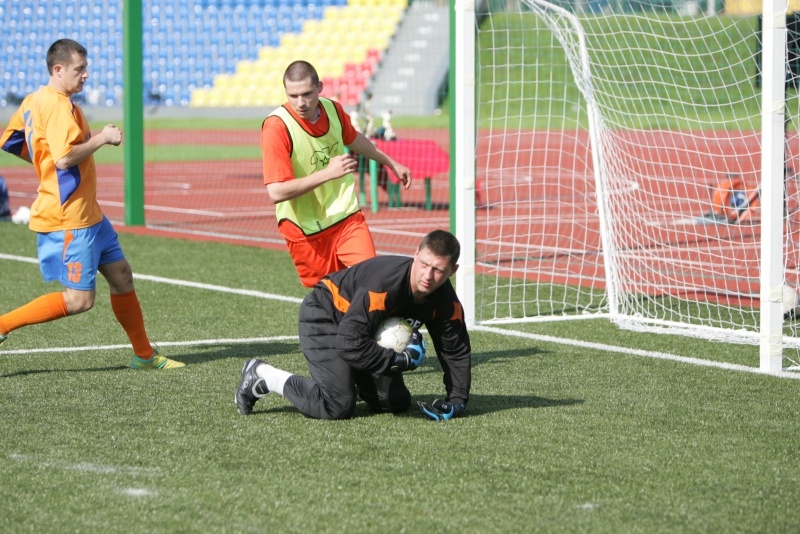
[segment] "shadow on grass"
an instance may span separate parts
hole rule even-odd
[[[522,408],[540,408],[563,407],[581,404],[585,401],[581,399],[554,399],[530,395],[471,395],[468,405],[467,412],[468,416],[478,416],[506,410],[514,410]],[[428,397],[431,400],[437,397],[435,394]]]
[[[252,358],[268,360],[273,357],[287,355],[296,355],[303,354],[297,341],[276,341],[272,342],[259,342],[247,344],[223,344],[211,349],[207,349],[197,352],[186,352],[182,353],[172,352],[169,346],[161,352],[166,356],[181,361],[189,365],[230,358],[246,360]],[[473,367],[490,363],[499,363],[503,361],[527,357],[539,357],[552,353],[535,347],[527,347],[523,349],[514,349],[473,353]],[[442,371],[434,350],[431,347],[428,351],[428,356],[424,364],[417,372]]]
[[[260,342],[251,344],[238,344],[222,345],[212,349],[194,352],[182,346],[178,352],[178,347],[167,347],[161,349],[161,354],[167,357],[184,363],[188,366],[200,364],[223,359],[240,359],[244,361],[251,358],[258,358],[265,359],[281,355],[296,354],[300,350],[296,342]],[[6,378],[56,372],[60,373],[67,372],[89,372],[130,371],[127,360],[118,365],[103,367],[73,368],[59,368],[55,366],[48,369],[34,369],[18,371],[12,373],[0,374],[0,378]]]
[[[523,408],[542,408],[563,407],[581,404],[585,401],[578,399],[553,399],[529,395],[471,395],[467,411],[467,416],[476,417],[506,410],[515,410]],[[374,412],[362,400],[357,402],[354,418],[370,417],[383,415],[399,417],[423,417],[416,403],[417,399],[430,403],[433,399],[442,397],[441,393],[426,395],[413,395],[412,404],[408,411],[394,414],[390,414]],[[281,413],[295,413],[299,416],[303,416],[287,399],[287,404],[283,406],[275,406],[259,410],[258,403],[253,411],[252,415],[265,415]]]
[[[584,403],[582,399],[552,399],[530,395],[470,395],[468,416],[478,416],[506,410],[511,410],[523,408],[542,408],[570,406]],[[534,347],[527,347],[522,350],[518,349],[484,352],[473,354],[473,370],[476,366],[498,363],[509,360],[527,357],[542,357],[553,352]],[[415,401],[420,400],[431,403],[435,398],[442,398],[443,392],[431,394],[417,394],[412,390],[412,404],[407,412],[393,414],[399,417],[423,417]],[[412,372],[416,374],[430,373],[442,374],[441,366],[434,352],[431,352],[422,367]],[[286,406],[278,406],[262,409],[257,405],[252,413],[264,415],[293,412],[301,415],[298,410],[287,401]],[[374,412],[360,399],[357,403],[354,418],[368,417],[392,414]],[[298,349],[297,345],[293,345],[295,353]],[[262,344],[272,346],[278,344]],[[288,348],[289,353],[293,350]]]
[[[540,408],[563,407],[581,404],[585,401],[578,399],[553,399],[529,395],[476,395],[472,394],[468,403],[466,413],[467,417],[477,417],[507,410],[516,410],[526,408]],[[418,417],[423,415],[417,405],[416,401],[420,400],[430,404],[435,398],[443,398],[441,393],[424,396],[414,395],[411,408],[407,412],[394,414],[399,417]],[[372,414],[365,405],[366,415]]]
[[[495,351],[485,351],[472,354],[472,365],[473,373],[475,368],[481,366],[498,364],[522,358],[540,358],[554,353],[552,351],[542,350],[536,347],[527,347],[523,349],[514,349]],[[414,371],[415,374],[432,373],[442,373],[443,371],[435,352],[429,349],[426,359],[420,367]]]
[[[60,368],[24,370],[6,374],[0,374],[0,378],[8,378],[31,375],[48,373],[89,372],[103,372],[125,370],[127,371],[132,369],[127,365],[118,365],[118,366],[83,368],[76,368],[68,369]]]
[[[205,349],[195,352],[175,352],[177,347],[167,347],[161,351],[166,356],[183,362],[189,365],[202,363],[225,359],[237,359],[246,360],[252,358],[264,359],[271,363],[270,358],[278,356],[303,354],[297,341],[275,341],[273,342],[258,342],[247,344],[223,344],[211,349]],[[527,357],[540,357],[552,353],[535,347],[519,349],[473,353],[473,367],[490,363],[499,363],[503,361]],[[429,349],[426,361],[416,373],[436,371],[441,373],[441,367],[433,349]]]
[[[161,351],[165,356],[181,361],[189,365],[198,364],[225,359],[239,359],[246,360],[252,358],[257,358],[267,360],[272,357],[285,355],[296,354],[300,352],[298,342],[290,342],[276,341],[274,342],[260,342],[248,344],[240,344],[220,345],[210,350],[204,350],[197,352],[173,353],[168,348]]]
[[[473,352],[472,358],[473,368],[477,366],[489,363],[500,363],[506,361],[529,357],[536,357],[540,358],[546,355],[554,354],[551,350],[543,350],[535,346],[530,346],[522,349],[519,348],[504,350]],[[438,362],[435,357],[431,359],[436,362],[438,368]]]

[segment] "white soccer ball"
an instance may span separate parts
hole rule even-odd
[[[374,338],[381,347],[393,349],[397,352],[402,352],[406,347],[411,337],[412,331],[411,327],[405,319],[400,317],[389,317],[381,323],[374,334]]]
[[[16,224],[28,224],[30,219],[30,209],[25,206],[20,206],[11,217],[12,222]]]
[[[798,314],[798,307],[800,307],[800,297],[795,288],[785,283],[783,287],[782,306],[784,319],[794,319]]]

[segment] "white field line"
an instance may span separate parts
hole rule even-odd
[[[250,338],[211,339],[173,342],[152,342],[159,347],[190,346],[210,346],[224,344],[243,344],[260,343],[280,341],[297,341],[299,337],[295,336],[281,336]],[[117,344],[115,345],[100,345],[76,347],[54,347],[35,349],[28,349],[6,350],[0,351],[0,355],[22,355],[52,353],[62,353],[96,351],[129,349],[131,344]]]
[[[292,297],[262,292],[253,290],[239,289],[221,286],[194,282],[148,275],[134,274],[135,279],[144,280],[171,285],[188,287],[241,295],[273,300],[295,303],[300,304],[303,300],[296,297]]]
[[[599,343],[568,339],[545,335],[535,334],[478,325],[472,328],[473,332],[477,330],[549,343],[560,344],[595,350],[599,350],[643,357],[667,360],[693,365],[711,367],[728,370],[773,376],[783,378],[800,379],[800,373],[779,371],[780,372],[771,372],[763,371],[759,368],[729,363],[705,360],[666,353],[621,347]]]
[[[115,490],[122,495],[132,497],[154,497],[158,496],[158,492],[144,488],[123,488],[121,489]]]
[[[0,259],[34,264],[38,265],[38,259],[5,254],[0,253]]]
[[[779,371],[775,372],[764,371],[759,368],[687,357],[666,353],[642,350],[590,342],[522,332],[486,326],[474,326],[473,330],[493,333],[504,336],[518,337],[543,342],[566,345],[636,356],[674,361],[686,364],[759,374],[763,374],[783,378],[800,379],[800,373]],[[134,278],[160,283],[228,293],[299,304],[303,299],[251,290],[240,289],[148,275],[135,274]],[[160,346],[184,346],[217,345],[221,343],[245,343],[296,340],[298,336],[279,336],[262,338],[213,340],[200,340],[181,342],[156,342]],[[95,350],[115,350],[127,348],[129,345],[110,345],[104,346],[2,351],[2,354],[24,354],[50,352],[61,352]],[[4,254],[0,254],[0,259],[33,263],[38,263],[36,259]]]
[[[158,468],[140,467],[116,466],[84,462],[78,463],[72,463],[57,461],[43,460],[35,456],[23,454],[17,454],[13,453],[8,455],[8,459],[20,462],[35,464],[37,466],[43,466],[63,470],[100,474],[135,476],[148,476],[146,477],[160,476],[161,472]]]

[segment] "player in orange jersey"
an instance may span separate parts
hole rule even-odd
[[[31,208],[29,228],[38,233],[38,255],[41,273],[46,282],[59,281],[65,291],[46,294],[17,309],[0,316],[0,343],[4,342],[10,332],[23,326],[45,322],[88,311],[94,304],[97,273],[103,274],[109,285],[112,310],[131,341],[134,353],[129,365],[137,369],[162,369],[182,367],[183,363],[164,358],[151,344],[145,329],[142,311],[134,289],[132,270],[121,249],[116,232],[108,219],[104,216],[96,199],[97,178],[93,154],[104,145],[119,146],[122,141],[122,132],[113,124],[106,125],[99,134],[92,136],[84,112],[71,100],[71,96],[82,91],[88,77],[86,48],[73,40],[61,39],[51,44],[46,57],[50,78],[47,84],[25,98],[0,139],[0,148],[33,164],[39,182],[38,195]]]
[[[387,166],[408,190],[411,184],[410,170],[387,155],[353,127],[351,119],[339,103],[320,96],[323,86],[314,67],[306,61],[295,61],[286,68],[283,80],[288,102],[271,113],[262,124],[261,141],[264,179],[270,200],[275,203],[280,232],[284,236],[303,286],[313,287],[323,276],[375,256],[375,249],[371,234],[359,206],[353,173],[358,171],[358,158],[345,152],[345,148]]]

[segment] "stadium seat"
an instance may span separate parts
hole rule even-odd
[[[385,15],[369,17],[367,6],[407,6],[406,0],[352,0],[349,5],[346,0],[172,0],[142,0],[143,24],[142,44],[143,74],[146,97],[154,84],[173,105],[211,105],[230,100],[229,96],[202,88],[213,88],[216,74],[244,71],[249,75],[261,75],[266,79],[279,79],[287,63],[298,57],[307,57],[331,80],[344,77],[346,61],[357,66],[348,70],[348,98],[352,96],[351,86],[366,83],[380,59],[381,46],[388,38],[372,36],[371,31],[353,32],[353,25],[374,27]],[[82,3],[60,2],[53,0],[8,0],[0,3],[0,17],[4,22],[4,31],[0,33],[0,47],[10,58],[0,79],[0,93],[14,92],[24,96],[46,81],[47,74],[42,61],[48,43],[60,37],[74,38],[87,46],[90,54],[90,77],[85,90],[109,105],[120,105],[123,60],[121,3],[117,0],[91,0]],[[264,50],[282,50],[280,55],[266,54],[278,73],[255,61],[265,57]],[[263,95],[284,100],[280,85],[276,94],[264,91]],[[256,102],[266,98],[260,94],[248,96],[246,100]],[[343,43],[338,48],[330,43]],[[189,92],[198,92],[196,99]],[[238,61],[246,62],[237,68]]]

